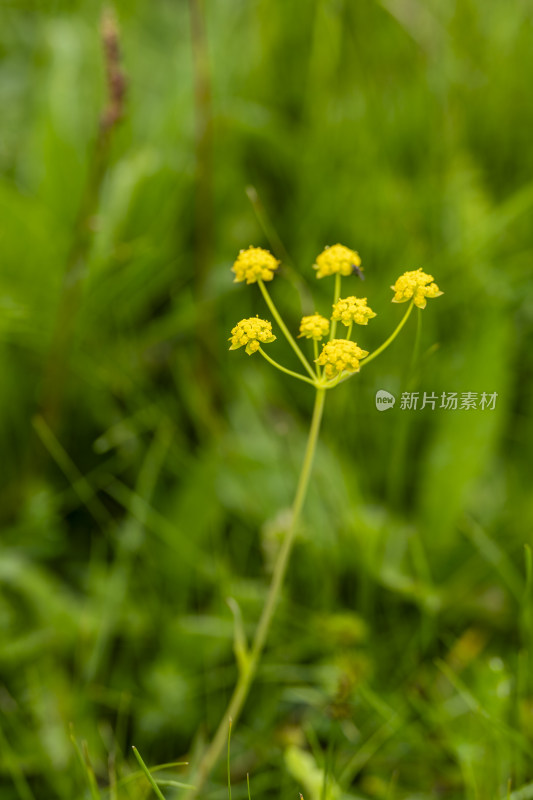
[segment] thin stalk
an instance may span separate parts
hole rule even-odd
[[[132,746],[133,751],[136,759],[145,775],[152,788],[155,795],[161,800],[165,800],[165,798],[148,768],[145,763],[136,747]]]
[[[276,560],[268,593],[255,634],[250,653],[247,670],[241,671],[232,696],[213,739],[200,762],[193,781],[196,787],[193,796],[200,790],[220,757],[227,739],[229,720],[235,723],[241,712],[256,674],[262,652],[268,635],[290,557],[301,512],[307,491],[322,418],[326,391],[322,388],[317,388],[312,418],[305,454],[293,504],[291,522],[287,530]]]
[[[328,380],[324,385],[324,389],[330,389],[334,388],[341,382],[342,382],[356,373],[350,373],[347,375],[341,372],[341,373],[332,379]]]
[[[349,340],[350,340],[352,332],[353,324],[353,322],[350,322],[347,333],[345,338]]]
[[[319,379],[321,379],[323,372],[323,368],[316,363],[319,357],[318,346],[318,341],[315,339],[313,339],[313,348],[315,368]]]
[[[260,346],[258,352],[272,365],[283,372],[289,375],[298,379],[306,382],[312,385],[316,385],[316,379],[312,380],[300,374],[288,369],[284,367],[274,360],[273,360]]]
[[[360,362],[361,367],[365,365],[382,353],[393,341],[399,333],[407,321],[412,311],[414,304],[412,300],[404,316],[396,328],[386,341],[372,353]]]
[[[403,318],[393,332],[383,344],[372,353],[364,359],[360,361],[360,368],[362,367],[382,353],[392,342],[397,336],[407,321],[411,313],[414,304],[412,300]],[[353,372],[344,375],[340,375],[331,382],[327,384],[325,388],[332,388],[350,379],[354,375],[359,373]]]
[[[334,292],[334,304],[336,304],[340,298],[341,282],[341,277],[340,273],[336,273],[335,277]],[[330,341],[334,339],[335,337],[337,325],[337,320],[333,319],[331,323],[330,334]]]
[[[259,278],[258,284],[265,300],[271,312],[291,347],[314,382],[316,375],[303,353],[288,330],[271,298],[269,293],[265,286],[263,281]]]

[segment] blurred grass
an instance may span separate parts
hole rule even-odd
[[[531,543],[532,359],[533,150],[529,76],[533,68],[533,11],[530,2],[415,0],[293,0],[204,4],[213,110],[197,100],[188,3],[126,1],[116,3],[128,86],[127,114],[112,143],[72,336],[61,419],[50,429],[41,419],[42,380],[59,308],[63,279],[105,96],[105,76],[98,34],[100,3],[19,1],[2,4],[0,96],[0,348],[1,546],[0,563],[0,798],[91,797],[68,732],[86,743],[99,788],[134,771],[133,742],[149,764],[180,759],[214,730],[235,677],[229,595],[239,602],[249,634],[264,599],[269,560],[291,499],[311,407],[309,392],[225,346],[230,327],[242,317],[265,312],[260,294],[231,283],[230,265],[242,245],[269,245],[245,191],[252,184],[297,272],[310,280],[315,308],[328,311],[330,285],[315,281],[310,265],[325,244],[341,241],[360,250],[365,268],[364,290],[379,315],[361,335],[362,346],[379,344],[399,318],[388,287],[400,272],[420,265],[434,274],[445,295],[424,312],[420,356],[411,370],[416,323],[367,371],[329,396],[311,497],[261,674],[233,738],[233,795],[246,797],[245,773],[251,772],[253,797],[318,793],[330,742],[331,791],[363,798],[503,798],[533,780],[531,579],[523,549]],[[499,392],[495,411],[376,412],[373,395],[378,390]],[[271,284],[277,302],[296,327],[301,307],[293,273]],[[213,203],[203,242],[194,202],[205,165]],[[198,113],[212,115],[212,153],[198,142]],[[120,787],[119,797],[147,797],[141,780]],[[292,352],[277,340],[271,354],[292,366]],[[200,250],[206,272],[201,288],[194,276]],[[221,767],[211,795],[226,791]]]

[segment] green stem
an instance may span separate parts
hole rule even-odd
[[[222,753],[227,739],[229,720],[235,723],[241,712],[256,674],[262,652],[267,638],[286,572],[308,486],[322,418],[326,391],[322,388],[317,388],[311,424],[303,463],[292,508],[291,522],[280,548],[275,564],[268,593],[255,634],[249,657],[248,668],[241,671],[231,699],[212,741],[200,762],[193,782],[195,786],[194,796],[203,786]]]
[[[346,339],[350,340],[353,326],[353,324],[354,323],[350,322],[346,336]]]
[[[394,331],[383,344],[372,353],[360,362],[361,367],[365,365],[382,353],[392,342],[397,336],[407,321],[412,311],[414,303],[412,300],[404,316]]]
[[[258,352],[271,364],[278,369],[287,374],[298,379],[306,382],[314,386],[316,383],[316,379],[312,380],[300,374],[288,369],[284,367],[274,360],[260,347],[259,348]]]
[[[340,298],[341,284],[341,277],[340,273],[336,273],[335,277],[334,292],[334,304],[336,304]],[[331,323],[330,334],[329,341],[333,340],[335,337],[337,325],[337,320],[333,319]]]
[[[372,353],[364,359],[360,361],[360,367],[362,367],[382,353],[392,342],[397,336],[407,321],[412,311],[414,303],[412,300],[403,318],[393,332],[383,344]],[[353,373],[345,374],[343,377],[339,376],[332,383],[325,385],[327,389],[332,388],[350,379],[354,375],[359,373]]]
[[[315,339],[313,339],[313,344],[314,362],[316,371],[319,379],[321,379],[323,371],[321,366],[316,363],[319,357],[318,341]]]
[[[265,286],[263,281],[259,278],[258,284],[265,300],[278,325],[282,331],[291,347],[314,382],[316,375],[312,368],[287,328]]]

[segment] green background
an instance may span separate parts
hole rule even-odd
[[[150,765],[189,756],[214,731],[236,678],[232,616],[225,599],[236,598],[251,636],[266,593],[269,569],[294,491],[313,402],[312,389],[276,372],[259,357],[228,351],[229,330],[244,316],[270,317],[256,286],[234,285],[230,268],[241,247],[264,245],[283,258],[284,267],[270,287],[293,333],[303,312],[330,312],[332,281],[317,281],[311,265],[325,245],[340,242],[360,252],[367,280],[345,279],[344,293],[365,295],[379,316],[357,332],[357,343],[371,351],[389,335],[406,307],[391,305],[390,284],[405,270],[424,267],[445,293],[420,312],[420,346],[415,350],[416,314],[387,352],[329,396],[308,502],[263,665],[232,739],[233,794],[244,798],[248,771],[254,796],[321,798],[325,763],[331,776],[327,797],[500,799],[533,780],[533,626],[528,559],[533,519],[531,484],[533,180],[533,7],[529,0],[207,0],[130,0],[116,3],[127,89],[123,120],[111,131],[98,182],[91,187],[100,117],[107,101],[97,2],[4,2],[0,8],[0,476],[0,796],[2,800],[92,797],[69,735],[86,744],[103,798],[112,779],[134,772],[133,743]],[[375,410],[376,390],[498,393],[495,410]],[[139,778],[119,787],[117,798],[146,798],[150,788]],[[294,370],[299,364],[280,336],[267,352]],[[208,788],[213,797],[225,797],[223,765]]]

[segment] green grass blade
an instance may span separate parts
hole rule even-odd
[[[131,746],[133,751],[136,759],[150,784],[154,792],[159,799],[160,800],[165,800],[165,798],[144,762],[140,754],[135,746]]]

